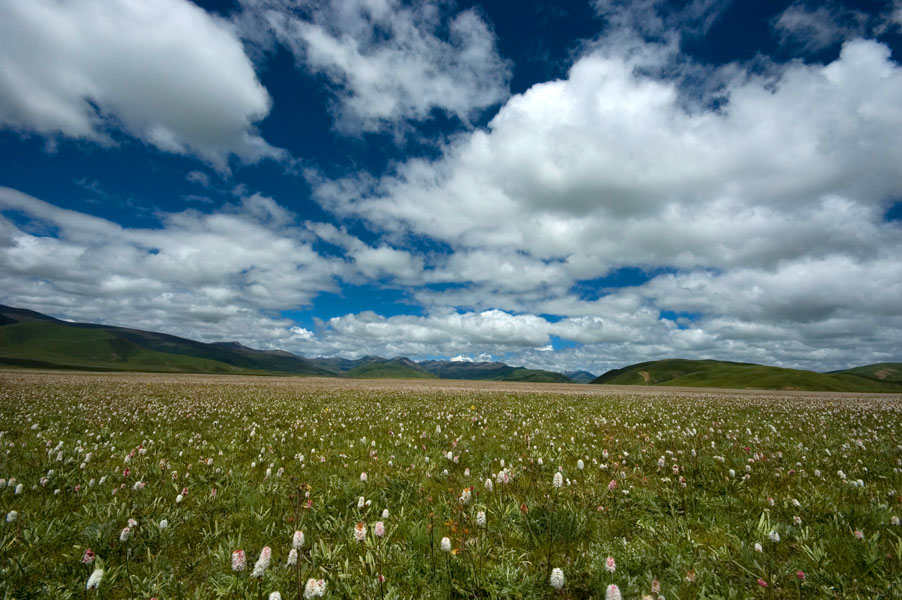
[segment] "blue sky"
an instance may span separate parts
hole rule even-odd
[[[631,363],[665,357],[718,358],[824,370],[902,358],[902,169],[902,4],[898,2],[715,2],[710,0],[557,2],[237,1],[14,0],[0,4],[0,302],[70,319],[140,327],[210,341],[235,340],[256,348],[283,348],[302,355],[496,358],[515,365],[599,373]]]

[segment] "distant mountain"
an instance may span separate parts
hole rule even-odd
[[[0,364],[30,367],[165,372],[195,372],[218,373],[332,375],[330,371],[315,366],[308,360],[286,352],[253,350],[236,343],[203,343],[171,335],[126,328],[93,324],[65,322],[31,311],[0,305]]]
[[[525,381],[563,383],[570,383],[569,379],[563,374],[547,371],[514,367],[498,362],[482,362],[448,361],[431,360],[418,363],[419,367],[443,379],[484,380],[509,381]]]
[[[390,359],[384,359],[372,357],[368,360],[344,372],[344,376],[356,378],[399,378],[409,379],[413,378],[424,379],[436,379],[437,376],[421,368],[419,364],[405,357],[401,357]]]
[[[564,372],[563,374],[567,377],[574,383],[579,383],[584,384],[591,383],[597,376],[589,372],[579,370],[581,371],[574,371]]]
[[[355,378],[435,378],[568,383],[569,379],[562,374],[510,366],[503,363],[469,363],[446,361],[427,361],[418,363],[404,357],[387,359],[370,355],[359,359],[333,358],[306,358],[281,350],[255,350],[236,342],[203,343],[171,335],[121,327],[62,321],[33,311],[0,305],[0,365],[60,369],[249,374],[278,374],[336,376]]]
[[[821,373],[745,363],[705,360],[666,359],[641,363],[610,371],[593,380],[592,384],[660,386],[713,387],[725,388],[855,392],[891,392],[902,393],[902,382],[891,377],[899,377],[901,363],[886,363],[831,373]],[[882,380],[876,373],[883,375]]]

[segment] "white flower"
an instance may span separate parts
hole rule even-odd
[[[15,488],[14,493],[15,495],[19,495],[22,493],[24,489],[24,485],[20,482]]]
[[[119,538],[119,542],[123,543],[127,542],[131,535],[131,531],[129,527],[126,527],[121,530]]]
[[[159,528],[162,530],[167,529],[169,524],[168,525],[168,520],[164,519],[162,520],[161,520],[159,524]]]
[[[772,530],[768,535],[769,540],[776,543],[780,541],[780,537],[778,533],[774,530]]]
[[[360,477],[360,481],[365,483],[368,479],[367,473],[365,472],[361,472]]]
[[[181,503],[183,500],[183,496],[182,494],[178,494],[176,498],[176,503]]]
[[[578,459],[577,463],[577,467],[579,470],[583,470],[585,466],[584,462],[582,459]]]
[[[559,590],[563,587],[564,583],[564,576],[563,571],[559,568],[554,568],[551,573],[549,580],[549,584],[555,589]]]
[[[303,532],[299,530],[296,530],[293,535],[292,542],[292,549],[301,549],[304,545],[305,541],[305,537]]]
[[[755,551],[760,553],[763,552],[763,549],[761,544],[759,543],[755,543],[754,545],[754,549]]]
[[[97,589],[102,579],[104,573],[103,569],[95,569],[89,577],[86,586],[85,590]]]
[[[360,496],[362,497],[359,497],[357,505],[358,508],[364,508],[365,504],[365,500],[364,496]]]
[[[18,515],[17,511],[13,510],[7,513],[6,518],[6,522],[8,523],[12,523],[16,521],[18,516]]]
[[[485,480],[484,486],[487,491],[491,492],[493,489],[493,483],[490,477]]]
[[[297,565],[298,555],[298,551],[296,548],[292,548],[289,553],[287,561],[287,565],[292,566]]]
[[[366,525],[362,522],[358,522],[355,526],[354,535],[355,540],[362,543],[365,539],[367,531]]]
[[[268,600],[282,600],[282,596],[281,596],[280,592],[276,591],[269,593],[269,595]]]
[[[326,585],[324,580],[318,580],[311,578],[306,581],[304,593],[304,598],[309,599],[315,597],[320,597],[324,595]]]
[[[900,520],[898,516],[893,515],[890,520],[891,524],[895,526],[901,525],[900,524]]]
[[[476,522],[477,526],[481,527],[485,527],[486,523],[486,515],[485,511],[479,511],[476,516]]]
[[[259,578],[263,576],[270,563],[271,557],[271,548],[268,546],[264,546],[257,561],[256,562],[251,576],[255,578]]]
[[[554,488],[558,488],[562,487],[563,483],[563,479],[562,475],[560,471],[556,471],[554,475],[552,484]]]
[[[620,590],[615,584],[610,584],[606,590],[605,600],[622,600],[622,596]]]
[[[440,545],[441,550],[445,552],[450,552],[451,550],[451,542],[449,538],[444,536],[441,540]]]
[[[389,518],[390,514],[388,509],[387,508],[383,510],[382,514],[382,518],[383,520],[387,520]]]

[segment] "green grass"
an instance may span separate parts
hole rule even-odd
[[[0,577],[0,598],[115,599],[134,598],[266,598],[274,590],[293,600],[308,577],[325,580],[329,599],[473,598],[570,599],[604,598],[607,585],[616,584],[626,599],[641,598],[657,578],[666,599],[795,598],[893,598],[902,586],[902,530],[892,518],[902,515],[899,397],[786,395],[781,393],[688,392],[656,388],[618,390],[597,386],[561,394],[505,384],[479,384],[481,391],[433,382],[370,381],[117,374],[53,374],[0,371]],[[293,531],[301,529],[307,537],[295,567],[287,566]],[[250,575],[262,547],[271,547],[272,562],[259,579]],[[230,557],[239,548],[247,553],[247,569],[234,573]],[[563,569],[565,586],[558,592],[548,584],[551,567]],[[91,571],[105,570],[99,590],[84,590]],[[367,526],[363,542],[352,537],[357,522]],[[91,567],[81,562],[88,547],[98,556]],[[136,521],[127,540],[119,539],[130,518]],[[448,537],[454,553],[439,550],[441,538]],[[378,539],[372,532],[381,520],[387,535]],[[615,572],[605,570],[606,556],[616,559]],[[486,513],[486,527],[476,524],[479,511]],[[559,469],[562,487],[552,485]]]
[[[598,384],[625,385],[730,388],[735,389],[760,389],[850,392],[902,392],[902,385],[893,382],[867,378],[848,372],[820,373],[753,364],[708,360],[667,359],[642,363],[611,371],[592,381]]]

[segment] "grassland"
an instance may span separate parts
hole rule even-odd
[[[278,590],[283,598],[302,598],[307,580],[323,581],[325,598],[602,598],[614,584],[625,598],[641,598],[657,583],[665,598],[899,598],[902,569],[902,531],[897,524],[902,508],[902,396],[738,391],[428,380],[414,381],[60,373],[0,371],[0,512],[0,593],[6,598],[263,598]],[[240,549],[246,553],[246,567],[233,571],[233,554]],[[551,569],[562,569],[563,587],[550,586]],[[264,546],[271,549],[271,564],[255,564]],[[90,576],[102,569],[99,587],[85,590]],[[291,553],[297,530],[304,531],[304,544]]]

